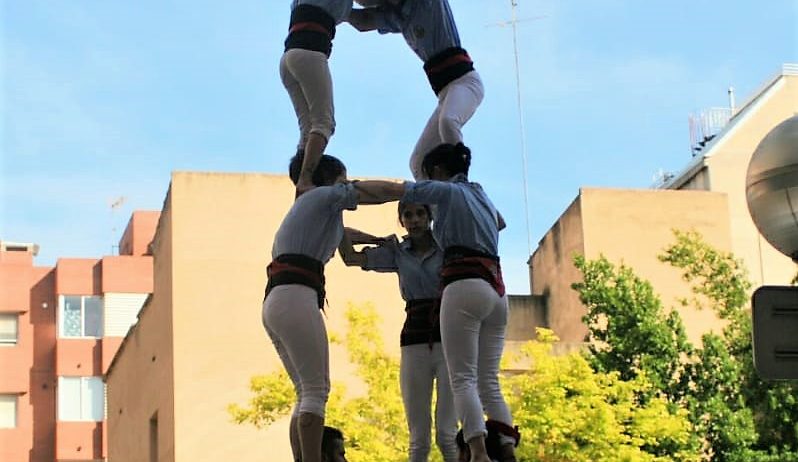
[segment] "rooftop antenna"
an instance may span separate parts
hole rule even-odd
[[[126,196],[121,196],[109,200],[109,204],[111,216],[111,235],[112,239],[111,250],[111,255],[113,256],[117,254],[118,249],[118,245],[113,244],[115,238],[118,239],[118,236],[116,236],[117,231],[115,219],[115,211],[120,208],[125,204],[126,200]]]
[[[728,89],[729,102],[730,110],[731,111],[730,115],[733,115],[736,108],[735,105],[735,94],[734,87],[730,86]]]
[[[505,27],[509,25],[512,27],[513,44],[517,97],[517,103],[519,122],[522,164],[522,173],[524,204],[524,209],[526,222],[527,236],[528,254],[531,255],[531,230],[529,208],[527,176],[528,167],[525,130],[524,125],[519,58],[517,38],[517,24],[520,22],[533,21],[545,18],[547,16],[540,16],[518,19],[517,14],[518,0],[510,0],[512,16],[510,20],[492,24],[491,26]]]

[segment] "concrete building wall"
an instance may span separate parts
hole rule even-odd
[[[119,255],[125,255],[138,256],[149,255],[149,251],[148,247],[154,235],[159,219],[160,211],[134,211],[119,243]]]
[[[167,194],[164,211],[159,220],[153,244],[157,257],[153,261],[153,294],[145,303],[138,316],[138,320],[125,338],[106,375],[107,397],[108,456],[110,461],[119,462],[129,461],[134,462],[172,462],[176,460],[174,440],[174,364],[172,294],[173,267],[172,262],[172,236],[171,195]]]
[[[544,327],[547,325],[545,305],[545,300],[539,296],[513,295],[508,295],[508,300],[510,311],[507,326],[506,341],[526,342],[535,338],[535,329],[538,327]]]
[[[30,306],[29,319],[32,329],[33,364],[30,370],[29,396],[25,402],[32,410],[32,422],[33,446],[29,450],[30,462],[52,462],[55,457],[55,431],[56,425],[55,412],[57,384],[55,376],[56,315],[57,301],[55,294],[55,271],[51,268],[42,268],[34,267],[34,284],[30,291]]]
[[[582,342],[588,330],[581,320],[587,312],[570,284],[582,280],[582,276],[573,263],[573,257],[578,254],[593,260],[603,255],[616,265],[623,264],[632,268],[638,276],[652,282],[656,291],[660,294],[665,308],[677,307],[677,298],[688,296],[690,291],[676,270],[658,261],[657,257],[669,245],[675,242],[674,229],[699,231],[710,244],[724,250],[732,248],[727,214],[728,204],[725,194],[697,191],[631,190],[582,188],[579,195],[542,240],[530,260],[533,295],[541,296],[545,301],[548,325],[565,344]],[[691,340],[698,340],[701,334],[719,325],[711,312],[680,308]]]
[[[657,259],[665,248],[675,242],[674,229],[699,232],[708,243],[719,249],[727,251],[731,249],[731,242],[728,215],[728,202],[725,194],[700,191],[628,190],[583,188],[580,195],[582,206],[582,220],[585,246],[584,255],[591,260],[603,255],[616,265],[621,263],[632,268],[638,276],[651,282],[661,299],[665,309],[678,308],[686,326],[690,341],[699,342],[701,334],[719,327],[716,317],[708,310],[698,311],[680,306],[678,299],[690,295],[689,286],[682,280],[680,271]],[[572,296],[577,297],[576,292],[572,290]]]
[[[578,196],[570,205],[554,225],[545,235],[529,260],[532,295],[542,297],[546,310],[546,325],[559,336],[561,341],[566,343],[581,342],[588,331],[580,321],[585,312],[575,293],[569,286],[581,276],[573,264],[573,255],[585,253],[585,239],[582,220],[582,209],[581,196]]]
[[[14,428],[0,428],[0,460],[11,461],[52,462],[54,455],[54,420],[52,415],[54,400],[54,384],[52,380],[54,358],[52,354],[54,340],[51,290],[53,285],[51,268],[33,268],[33,254],[29,251],[4,251],[0,252],[0,312],[17,316],[17,340],[15,344],[0,344],[0,394],[12,396],[15,400],[16,414]]]
[[[173,175],[171,191],[173,220],[174,264],[175,427],[177,461],[212,460],[231,457],[238,460],[258,460],[271,453],[277,461],[291,459],[285,433],[273,439],[251,427],[232,424],[226,409],[230,403],[245,403],[249,395],[249,377],[283,368],[261,324],[261,307],[266,278],[265,269],[271,259],[272,238],[293,200],[294,187],[285,176],[187,173]],[[404,318],[403,303],[400,298],[395,276],[369,273],[344,267],[337,257],[326,268],[329,306],[325,320],[329,333],[345,334],[347,303],[374,302],[383,318],[381,332],[392,351],[398,355],[398,333]],[[396,204],[382,206],[366,206],[344,216],[347,224],[382,236],[397,230]],[[334,346],[331,350],[331,374],[333,380],[353,381],[345,350]],[[274,452],[284,451],[281,458]],[[238,442],[231,448],[230,441]]]

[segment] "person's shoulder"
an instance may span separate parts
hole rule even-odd
[[[332,197],[340,195],[340,194],[345,191],[337,187],[344,185],[333,185],[329,186],[318,186],[305,192],[296,200],[295,204],[299,205],[302,204],[311,204],[325,201]]]

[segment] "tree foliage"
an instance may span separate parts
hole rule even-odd
[[[654,391],[666,396],[670,404],[687,407],[696,435],[704,435],[704,459],[716,461],[783,461],[798,460],[798,388],[793,384],[765,382],[759,379],[753,365],[751,334],[752,328],[749,304],[751,286],[742,263],[729,253],[720,252],[706,243],[698,233],[675,231],[676,242],[666,249],[659,259],[682,271],[682,278],[691,285],[692,296],[681,300],[681,304],[699,309],[711,309],[718,318],[726,322],[722,335],[709,333],[703,336],[701,348],[696,348],[688,342],[677,309],[665,311],[649,283],[637,277],[631,269],[623,265],[617,267],[603,257],[590,262],[578,256],[574,262],[584,275],[584,280],[573,285],[588,311],[584,319],[589,328],[590,363],[598,372],[616,371],[629,381],[641,375],[650,378]]]
[[[558,357],[552,354],[552,345],[557,339],[549,330],[538,329],[537,341],[526,343],[521,354],[532,361],[533,367],[529,372],[505,378],[503,386],[516,423],[522,430],[522,444],[518,451],[519,460],[555,462],[666,461],[699,461],[699,453],[691,434],[692,428],[686,410],[670,405],[665,397],[652,392],[653,386],[643,373],[630,380],[623,380],[619,372],[597,372],[592,369],[587,359],[580,352]],[[645,403],[638,399],[642,393],[651,396]]]
[[[503,379],[503,387],[515,419],[523,434],[518,454],[522,461],[571,462],[626,461],[640,462],[676,460],[698,461],[697,452],[690,445],[690,427],[686,410],[671,406],[664,397],[655,396],[643,405],[635,398],[639,393],[650,392],[652,385],[642,376],[626,382],[618,373],[596,373],[579,353],[558,357],[551,355],[552,343],[556,340],[549,331],[539,331],[539,340],[525,345],[522,354],[536,364],[531,371]],[[376,325],[378,318],[372,305],[362,307],[350,307],[347,313],[349,328],[345,341],[350,357],[366,387],[365,395],[347,399],[343,385],[335,383],[327,409],[327,423],[342,429],[347,439],[347,458],[353,462],[405,462],[407,455],[407,431],[398,383],[399,362],[385,353]],[[251,384],[253,395],[246,407],[231,404],[230,412],[236,422],[265,426],[291,411],[295,397],[289,380],[283,371],[253,378]],[[430,460],[441,461],[440,453],[433,448]]]

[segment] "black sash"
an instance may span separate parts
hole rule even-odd
[[[432,88],[436,95],[451,82],[471,71],[474,70],[473,62],[465,49],[458,47],[451,47],[437,54],[426,61],[424,68]]]
[[[453,246],[445,249],[443,265],[441,269],[441,289],[449,284],[458,280],[476,278],[485,280],[492,286],[499,296],[505,296],[505,290],[499,261],[499,257],[461,246]]]
[[[325,289],[324,264],[319,261],[307,256],[298,254],[285,254],[277,257],[268,265],[267,270],[268,281],[266,286],[264,300],[266,299],[273,288],[280,285],[293,284],[299,284],[307,286],[315,290],[318,295],[318,303],[319,309],[323,309],[326,294]]]
[[[335,36],[336,25],[334,19],[322,8],[315,6],[302,4],[292,10],[288,36],[285,41],[285,51],[297,48],[321,52],[329,57],[332,49],[332,41]]]

